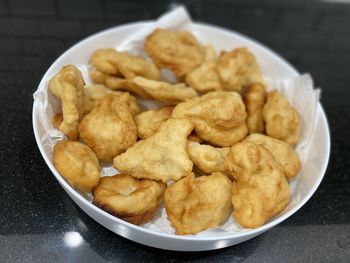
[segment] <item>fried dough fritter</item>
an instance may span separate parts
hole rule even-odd
[[[289,180],[297,175],[301,167],[301,163],[297,154],[290,145],[285,142],[275,139],[271,137],[260,134],[252,134],[247,136],[244,141],[252,142],[252,143],[260,145],[267,149],[273,156],[277,162],[281,167],[287,180]]]
[[[298,142],[300,134],[300,118],[298,113],[295,108],[291,106],[286,98],[282,94],[277,91],[272,91],[267,94],[267,100],[265,105],[263,109],[263,117],[266,124],[265,128],[266,134],[272,137],[283,141],[290,144],[294,144]]]
[[[204,93],[211,91],[219,90],[223,90],[223,86],[222,85],[219,77],[216,70],[216,66],[217,62],[215,61],[209,61],[205,62],[195,69],[187,74],[186,78],[186,82],[189,86],[193,88],[199,92]]]
[[[113,94],[117,96],[122,96],[125,92],[118,91],[112,90],[103,85],[99,84],[93,84],[95,85],[85,86],[84,91],[84,108],[85,114],[89,113],[94,107],[96,107],[102,98],[109,94]],[[129,94],[130,101],[129,99],[128,104],[130,107],[131,111],[133,115],[139,114],[141,111],[140,106],[139,106],[135,97]]]
[[[218,56],[217,52],[213,45],[209,44],[207,44],[203,46],[204,50],[204,61],[213,61],[217,60]]]
[[[128,79],[138,76],[141,76],[148,79],[159,80],[160,78],[160,72],[158,68],[151,62],[147,61],[141,57],[132,55],[125,52],[119,52],[111,47],[106,49],[99,49],[94,52],[91,57],[91,63],[95,66],[97,70],[108,75],[121,75]],[[102,75],[96,75],[96,73],[93,73],[96,78],[102,80]]]
[[[177,118],[187,118],[193,123],[196,133],[203,139],[215,145],[222,146],[230,146],[243,139],[247,133],[247,127],[245,121],[247,114],[241,96],[235,92],[227,92],[221,91],[219,92],[210,92],[200,97],[193,98],[178,104],[173,111],[172,117]]]
[[[258,83],[259,84],[253,84],[247,87],[243,94],[243,100],[245,104],[248,116],[246,121],[248,129],[249,134],[256,133],[263,133],[265,129],[263,117],[262,113],[264,105],[266,101],[266,92],[264,86]]]
[[[78,137],[78,129],[79,121],[84,115],[84,81],[81,73],[78,68],[73,65],[68,65],[63,67],[49,82],[49,89],[52,94],[60,99],[62,104],[62,115],[63,117],[61,122],[57,122],[57,119],[55,119],[55,125],[59,125],[59,129],[71,140],[76,140]]]
[[[265,83],[263,79],[258,65],[253,54],[249,52],[246,48],[237,48],[229,52],[221,52],[216,69],[224,89],[231,91],[241,91],[243,87],[247,86],[254,83],[259,83],[263,84]]]
[[[168,103],[169,104],[176,104],[190,98],[198,96],[195,90],[189,87],[182,83],[176,84],[171,84],[166,82],[160,81],[151,80],[140,77],[136,77],[130,80],[122,79],[114,77],[107,77],[106,82],[106,86],[112,89],[122,90],[126,90],[137,94],[144,98],[153,99]]]
[[[134,119],[136,124],[138,133],[138,137],[142,139],[145,139],[149,137],[155,133],[159,128],[163,122],[164,122],[170,118],[172,113],[173,107],[164,107],[157,110],[150,110],[139,113],[141,114],[136,115]]]
[[[171,118],[162,124],[156,133],[144,140],[139,141],[134,145],[129,148],[126,152],[119,155],[114,158],[113,163],[114,167],[121,172],[130,174],[137,178],[145,178],[155,180],[160,180],[166,183],[171,180],[178,180],[187,175],[192,171],[193,163],[189,158],[187,152],[187,136],[191,133],[193,126],[189,120],[183,119],[175,119]]]
[[[106,81],[106,80],[109,75],[106,74],[98,70],[94,69],[89,71],[89,76],[94,82],[98,84],[102,84],[105,85]]]
[[[262,225],[268,220],[276,215],[286,208],[290,200],[290,191],[289,186],[282,169],[268,150],[261,146],[250,142],[241,142],[232,146],[226,160],[226,167],[236,181],[233,182],[232,193],[232,202],[234,209],[232,216],[242,227],[249,228],[256,228]]]
[[[165,191],[164,198],[164,203],[168,219],[173,227],[175,228],[175,233],[179,235],[195,234],[204,230],[218,226],[226,220],[232,208],[231,201],[231,194],[232,184],[228,177],[218,171],[208,176],[195,177],[193,173],[178,181],[169,186]]]
[[[177,32],[161,29],[157,29],[145,39],[144,49],[154,62],[159,68],[165,68],[173,71],[178,78],[183,79],[186,75],[189,72],[201,64],[204,60],[204,52],[203,48],[192,34],[186,31],[181,31]]]
[[[67,141],[62,140],[58,142],[54,147],[53,156],[53,163],[58,172],[67,180],[69,184],[84,192],[91,192],[92,190],[97,184],[99,180],[101,168],[97,159],[94,152],[87,146],[79,142]]]
[[[189,141],[196,142],[200,143],[204,141],[203,139],[199,137],[197,133],[193,130],[189,135],[188,138]]]
[[[101,178],[92,193],[93,195],[93,204],[94,204],[107,212],[133,224],[139,225],[151,221],[154,217],[155,213],[159,207],[166,187],[165,183],[145,179],[141,180],[125,174],[118,174],[113,176],[106,176]]]
[[[191,160],[200,170],[206,174],[210,174],[216,172],[221,172],[227,175],[225,164],[225,160],[230,149],[229,147],[218,148],[210,145],[201,144],[193,141],[188,141],[187,151]]]
[[[117,155],[124,151],[136,142],[137,136],[137,129],[134,121],[132,112],[129,105],[130,101],[130,96],[127,92],[120,96],[109,94],[104,97],[95,108],[92,109],[90,113],[86,115],[79,125],[79,130],[81,137],[87,145],[91,147],[96,154],[98,159],[104,161],[108,161],[113,159]]]

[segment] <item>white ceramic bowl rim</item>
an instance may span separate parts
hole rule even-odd
[[[98,213],[109,218],[117,223],[127,226],[129,228],[156,236],[181,240],[204,241],[210,241],[223,240],[243,237],[260,233],[278,224],[288,218],[303,206],[311,197],[317,189],[323,178],[327,167],[330,153],[329,125],[322,105],[319,102],[318,107],[321,112],[321,117],[323,117],[326,123],[328,137],[327,138],[326,146],[327,154],[326,152],[327,160],[320,170],[321,175],[311,189],[297,205],[284,214],[274,219],[258,228],[239,233],[234,233],[225,235],[221,235],[217,237],[195,236],[185,236],[163,233],[154,231],[129,223],[114,216],[95,206],[83,197],[72,187],[66,182],[56,170],[51,161],[44,150],[43,146],[40,141],[38,130],[35,124],[37,123],[37,117],[35,113],[37,106],[34,100],[32,115],[33,127],[35,138],[42,156],[57,180],[67,188],[79,200],[92,208]],[[197,27],[210,27],[218,31],[223,34],[227,34],[231,35],[233,33],[254,43],[262,47],[271,56],[287,65],[298,75],[300,74],[291,64],[269,48],[253,39],[235,31],[209,24],[196,22],[192,24]],[[57,61],[71,49],[79,46],[97,36],[104,34],[117,28],[124,28],[141,25],[155,22],[153,21],[139,21],[137,22],[129,23],[107,29],[86,37],[71,47],[58,57],[45,74],[40,82],[39,86],[43,85],[47,74]]]

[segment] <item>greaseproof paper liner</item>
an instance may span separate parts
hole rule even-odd
[[[320,94],[320,90],[314,88],[312,79],[310,75],[306,74],[290,79],[267,79],[268,90],[277,90],[286,96],[288,100],[296,109],[300,113],[301,121],[301,136],[299,141],[295,148],[300,157],[303,165],[308,153],[308,148],[313,135],[316,124],[317,111]],[[193,32],[192,27],[191,19],[185,8],[181,6],[160,17],[155,23],[147,24],[124,41],[121,45],[117,47],[118,50],[127,51],[133,54],[146,56],[143,50],[144,38],[157,28],[162,28],[172,30],[183,30],[192,31],[200,41],[204,39],[197,32]],[[57,141],[65,137],[61,132],[53,127],[52,120],[54,113],[59,112],[61,107],[60,102],[48,92],[48,78],[45,83],[39,86],[38,90],[33,95],[37,106],[39,107],[39,123],[38,128],[44,148],[50,158],[52,154],[53,147]],[[227,221],[221,226],[201,232],[196,236],[218,236],[228,234],[228,233],[249,231],[249,229],[244,229],[237,225],[230,216]],[[166,213],[164,208],[162,208],[155,219],[151,222],[144,225],[143,227],[156,231],[166,233],[174,233],[174,229],[170,225],[166,217]],[[301,200],[301,196],[298,191],[298,182],[299,178],[307,175],[301,174],[290,183],[292,194],[290,206],[295,205]],[[82,72],[85,80],[89,85],[88,74],[89,65],[76,65]],[[114,174],[117,171],[110,165],[102,168],[102,176],[106,176]],[[81,194],[86,198],[91,200],[91,194]]]

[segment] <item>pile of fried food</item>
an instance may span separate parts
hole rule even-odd
[[[49,82],[49,91],[60,99],[63,113],[57,113],[53,119],[53,125],[64,133],[68,139],[59,142],[54,146],[53,162],[57,170],[72,186],[81,191],[93,193],[93,204],[109,213],[134,224],[141,224],[152,221],[163,202],[169,220],[178,235],[193,234],[221,225],[228,220],[230,214],[239,225],[246,228],[257,228],[286,208],[291,197],[288,181],[297,175],[300,169],[300,160],[292,147],[298,142],[300,131],[299,115],[282,94],[276,91],[267,92],[265,83],[254,55],[244,47],[222,52],[219,56],[211,45],[201,45],[191,33],[157,29],[145,39],[144,49],[149,58],[136,56],[110,48],[96,50],[91,57],[92,70],[88,73],[95,84],[86,86],[80,71],[73,65],[64,66]],[[137,97],[160,101],[164,106],[154,110],[141,109]],[[120,174],[101,177],[101,166],[111,161]],[[161,80],[161,70],[172,70],[179,82],[172,84]]]

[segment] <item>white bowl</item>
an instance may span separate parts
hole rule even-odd
[[[318,104],[317,115],[317,126],[310,145],[310,149],[301,173],[307,175],[299,178],[298,186],[302,197],[299,202],[288,206],[286,210],[259,228],[239,233],[223,233],[194,236],[180,236],[153,231],[127,222],[119,219],[98,208],[91,203],[86,198],[71,187],[58,173],[43,146],[42,128],[39,124],[38,119],[39,106],[34,101],[33,110],[33,128],[38,146],[42,155],[50,169],[60,184],[77,205],[92,218],[108,229],[124,237],[142,244],[154,247],[172,250],[187,251],[198,251],[218,249],[242,242],[252,238],[268,230],[288,218],[305,204],[317,189],[324,175],[328,163],[330,148],[330,138],[327,120],[322,105]],[[205,38],[219,50],[229,50],[234,47],[245,46],[254,52],[265,76],[280,79],[298,76],[300,74],[291,65],[271,50],[255,41],[235,32],[220,28],[215,26],[198,23],[194,23],[194,30]],[[62,66],[69,64],[86,65],[92,52],[98,48],[116,46],[145,24],[150,22],[138,22],[112,28],[86,38],[72,47],[59,57],[48,70],[41,81],[40,85],[44,85]]]

